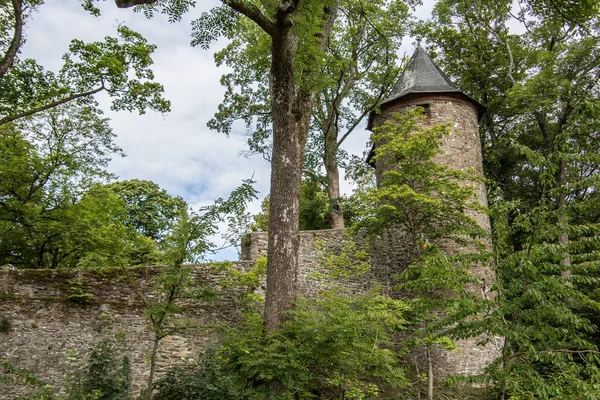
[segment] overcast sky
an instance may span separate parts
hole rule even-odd
[[[79,1],[51,0],[40,7],[26,27],[26,42],[22,50],[22,57],[35,59],[48,70],[57,71],[62,64],[61,56],[66,52],[70,41],[75,38],[85,41],[100,41],[106,36],[116,36],[117,25],[123,24],[140,33],[150,42],[158,46],[153,56],[155,79],[165,86],[165,95],[171,102],[171,112],[164,115],[151,112],[141,116],[134,113],[110,111],[108,103],[104,97],[99,98],[117,136],[116,142],[128,156],[121,158],[114,158],[109,169],[123,180],[136,178],[153,181],[173,195],[179,195],[194,207],[209,204],[218,197],[225,197],[245,179],[254,176],[260,199],[268,194],[270,167],[260,156],[248,158],[239,155],[245,148],[244,129],[242,125],[228,137],[208,129],[206,124],[216,111],[224,92],[218,80],[227,69],[216,67],[213,60],[213,52],[222,47],[224,43],[216,43],[209,51],[190,47],[191,31],[190,22],[202,12],[220,4],[218,0],[199,0],[195,9],[180,22],[171,25],[164,16],[158,15],[151,20],[131,10],[118,10],[112,0],[98,3],[103,14],[96,19],[82,9]],[[344,142],[344,149],[353,154],[362,154],[369,135],[364,129],[359,129]],[[236,250],[230,249],[217,254],[216,259],[237,259]],[[402,50],[410,55],[414,47],[414,41],[406,37]],[[418,15],[427,17],[431,6],[427,5],[420,9]],[[249,207],[253,214],[259,210],[259,200]],[[348,182],[342,182],[342,189],[347,192],[352,188]]]

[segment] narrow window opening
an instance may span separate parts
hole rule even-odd
[[[430,105],[429,103],[426,103],[422,104],[417,104],[416,107],[421,107],[426,117],[429,118],[431,117],[431,112]]]

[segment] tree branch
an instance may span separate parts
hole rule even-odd
[[[5,55],[0,62],[0,79],[4,76],[12,66],[17,53],[21,45],[22,40],[23,20],[23,15],[22,0],[12,0],[14,15],[15,22],[13,39]]]
[[[103,84],[101,87],[88,91],[80,93],[74,94],[65,98],[58,100],[48,104],[25,111],[21,113],[4,117],[0,121],[0,126],[18,119],[26,117],[46,110],[52,108],[56,107],[69,102],[76,99],[92,95],[106,89]]]
[[[263,30],[272,37],[275,32],[275,24],[260,11],[257,7],[253,5],[251,6],[247,4],[240,0],[221,0],[222,3],[228,6],[237,12],[247,17],[257,24]]]
[[[148,5],[153,4],[157,2],[157,0],[115,0],[115,2],[118,8],[130,8],[139,5]]]
[[[242,0],[219,0],[225,5],[231,8],[241,14],[249,18],[262,28],[265,32],[271,36],[273,36],[275,29],[275,24],[268,18],[254,5],[251,6],[247,4]],[[154,4],[159,0],[114,0],[118,8],[129,8],[140,5],[150,5]],[[299,0],[283,1],[278,10],[287,10],[288,14],[294,10]]]

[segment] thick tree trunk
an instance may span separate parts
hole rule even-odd
[[[271,180],[268,247],[267,284],[265,303],[265,330],[272,331],[279,329],[284,322],[286,312],[292,308],[296,297],[299,237],[300,189],[305,146],[308,133],[314,99],[314,90],[301,88],[297,93],[294,75],[297,39],[291,32],[290,13],[294,12],[297,2],[291,0],[281,2],[272,36],[271,92],[273,127],[273,152],[271,166]],[[331,6],[324,9],[321,50],[325,49],[339,6],[339,1],[335,0]],[[302,78],[310,79],[314,71],[306,70]]]
[[[338,132],[336,127],[332,125],[326,130],[324,152],[324,162],[327,180],[327,192],[329,199],[331,228],[336,229],[340,229],[344,228],[344,221],[342,205],[340,198],[340,192],[339,173],[337,156],[338,146],[337,142],[338,138]]]
[[[271,168],[271,178],[268,249],[267,282],[265,305],[265,327],[267,331],[273,331],[280,328],[285,318],[285,312],[292,308],[295,300],[296,292],[299,239],[298,233],[299,221],[299,204],[303,149],[301,145],[298,122],[293,109],[295,102],[294,70],[295,56],[294,39],[289,32],[282,33],[278,32],[273,36],[272,47],[272,82],[273,154]]]

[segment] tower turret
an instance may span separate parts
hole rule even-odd
[[[461,91],[432,60],[424,49],[418,46],[409,62],[399,78],[390,96],[382,102],[379,113],[372,112],[369,118],[368,129],[379,127],[395,113],[409,110],[418,106],[424,108],[426,115],[423,125],[432,126],[443,124],[450,124],[450,134],[443,136],[441,147],[442,153],[435,158],[436,163],[458,170],[474,169],[483,178],[482,149],[479,134],[479,120],[485,112],[484,106]],[[479,347],[475,344],[483,338],[460,340],[457,344],[461,352],[450,352],[437,348],[434,355],[436,376],[458,375],[471,375],[481,372],[498,354],[494,345],[490,344],[484,347]],[[410,263],[410,252],[403,243],[404,237],[403,232],[393,231],[383,234],[381,240],[389,242],[378,245],[385,250],[385,256],[375,261],[379,270],[385,270],[389,274],[400,271]],[[474,265],[471,269],[472,273],[479,278],[481,285],[477,287],[469,287],[468,290],[479,296],[489,296],[494,276],[492,269],[488,266]],[[381,185],[383,173],[393,166],[385,159],[374,160],[376,142],[366,161],[376,168],[377,184]],[[483,229],[491,233],[490,222],[487,214],[475,211],[467,211],[468,215],[474,218]],[[474,184],[476,200],[483,206],[487,206],[485,184],[482,180]],[[456,244],[443,243],[439,245],[448,254],[468,253],[473,250]],[[418,351],[414,357],[420,361]]]

